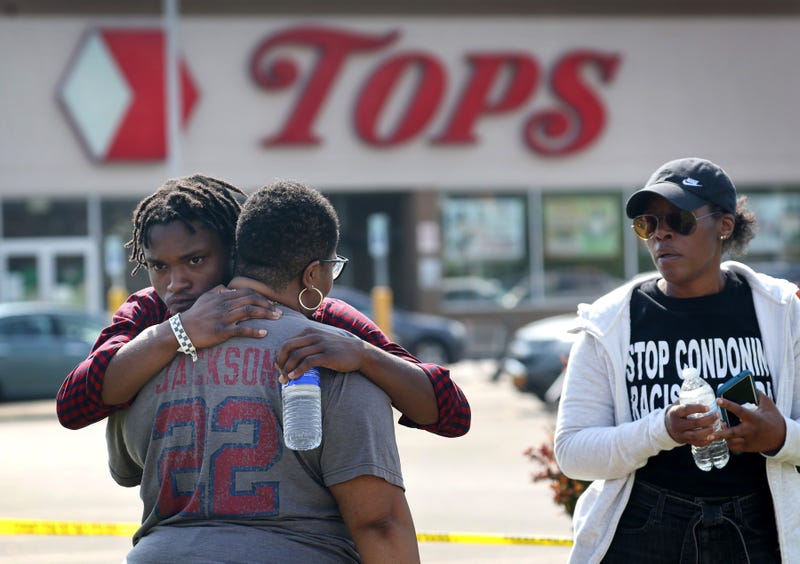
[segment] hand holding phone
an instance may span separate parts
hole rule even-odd
[[[717,391],[717,396],[734,402],[741,405],[751,404],[758,407],[758,399],[752,373],[748,370],[744,370],[730,380],[719,387]],[[729,427],[737,425],[742,421],[733,413],[729,413],[726,409],[722,408],[721,415],[723,419]]]

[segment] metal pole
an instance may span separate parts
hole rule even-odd
[[[181,92],[178,63],[179,36],[178,32],[179,0],[163,0],[165,44],[165,55],[164,59],[166,92],[166,129],[168,168],[170,178],[180,176],[181,171],[180,122],[181,110],[180,106]]]
[[[389,285],[388,263],[389,245],[389,216],[384,213],[375,213],[368,216],[368,250],[373,260],[375,285],[371,293],[373,308],[374,321],[391,340],[393,329],[392,311],[393,301],[392,291]]]

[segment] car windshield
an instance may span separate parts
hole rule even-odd
[[[576,317],[572,315],[566,315],[548,318],[528,324],[520,329],[519,333],[527,339],[542,340],[551,340],[555,338],[572,341],[577,338],[577,334],[567,332],[576,325],[575,321]]]
[[[0,335],[10,337],[14,337],[38,335],[43,335],[50,332],[50,323],[48,318],[43,315],[18,315],[8,317],[4,319],[0,319]]]

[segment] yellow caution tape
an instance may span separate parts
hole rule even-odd
[[[517,536],[511,536],[495,534],[463,533],[417,533],[417,539],[421,542],[442,542],[470,544],[535,545],[568,546],[572,546],[572,539],[567,537]]]
[[[14,519],[0,519],[0,535],[52,535],[75,536],[132,536],[140,525],[135,523],[103,523],[34,520]]]
[[[122,536],[131,537],[139,527],[139,523],[109,523],[31,520],[20,519],[0,519],[0,535],[48,535],[71,536]],[[572,539],[565,537],[552,537],[534,536],[530,537],[501,535],[497,534],[457,533],[417,533],[417,541],[422,542],[437,542],[473,544],[534,545],[567,546],[572,545]]]

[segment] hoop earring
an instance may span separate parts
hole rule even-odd
[[[312,307],[306,306],[303,302],[302,296],[303,296],[305,292],[309,290],[309,288],[303,288],[300,292],[298,296],[298,301],[301,307],[306,310],[310,311],[314,311],[318,309],[322,304],[324,300],[324,296],[320,290],[312,285],[311,289],[316,292],[319,297],[318,305]]]

